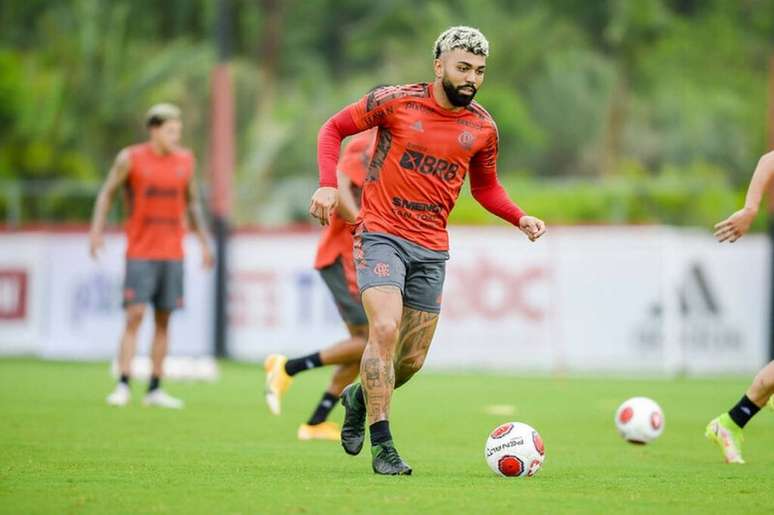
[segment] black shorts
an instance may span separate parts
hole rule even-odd
[[[123,295],[123,303],[124,307],[135,304],[144,304],[151,303],[156,310],[172,311],[183,307],[184,302],[183,279],[183,262],[176,260],[149,260],[127,259]]]
[[[368,322],[366,314],[361,302],[359,294],[355,288],[351,288],[342,262],[342,258],[340,255],[334,263],[319,270],[320,275],[330,291],[341,317],[346,324],[353,325],[367,325]]]
[[[360,232],[355,235],[355,260],[358,282],[361,293],[371,287],[387,285],[397,286],[402,293],[404,306],[417,310],[439,314],[441,308],[443,284],[445,279],[445,265],[449,257],[448,252],[431,250],[399,237],[383,233]]]

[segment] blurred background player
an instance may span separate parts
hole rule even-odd
[[[369,337],[361,364],[361,383],[350,386],[341,395],[346,412],[341,437],[345,452],[358,455],[364,442],[366,413],[370,426],[372,468],[376,474],[411,474],[411,467],[401,459],[393,443],[388,420],[393,389],[405,384],[423,365],[438,321],[448,248],[447,220],[469,171],[473,197],[490,212],[519,227],[533,242],[546,231],[543,221],[525,214],[509,197],[497,179],[498,132],[492,117],[472,99],[483,82],[489,43],[480,31],[469,27],[453,27],[440,34],[434,48],[434,82],[383,88],[371,93],[333,116],[321,128],[318,140],[318,161],[320,169],[320,187],[313,196],[309,213],[325,225],[338,200],[336,170],[342,138],[375,127],[379,128],[374,154],[369,165],[355,240],[355,261],[362,298],[369,322]]]
[[[710,421],[705,432],[705,436],[721,448],[726,462],[741,464],[745,463],[742,456],[743,428],[767,402],[771,402],[774,391],[774,361],[771,361],[756,374],[751,385],[736,405],[727,412]],[[761,157],[755,170],[746,195],[744,207],[722,221],[715,225],[715,236],[720,243],[726,241],[733,243],[747,233],[758,212],[763,195],[771,186],[774,175],[774,152],[770,152]]]
[[[181,409],[185,403],[167,394],[160,386],[164,359],[167,353],[169,319],[174,310],[183,306],[183,239],[187,223],[186,212],[201,245],[204,265],[210,268],[213,259],[194,174],[195,161],[191,152],[179,146],[182,128],[180,110],[172,104],[156,104],[147,112],[145,122],[149,135],[149,141],[128,147],[120,151],[96,200],[90,235],[91,256],[96,259],[103,246],[103,231],[113,198],[120,187],[125,187],[125,197],[129,214],[126,225],[127,245],[123,302],[125,310],[125,324],[118,355],[119,381],[115,389],[107,398],[108,405],[125,406],[131,399],[130,387],[131,363],[135,353],[137,337],[147,302],[154,306],[154,334],[151,352],[152,369],[147,393],[142,403],[146,405]]]
[[[356,134],[346,146],[337,171],[337,176],[339,187],[337,209],[331,213],[330,224],[325,228],[318,245],[315,266],[331,293],[340,314],[347,327],[350,338],[310,355],[288,360],[285,355],[273,354],[268,356],[264,364],[266,372],[265,396],[270,411],[276,415],[280,414],[282,397],[291,384],[294,376],[301,372],[322,366],[337,365],[330,382],[320,401],[308,421],[298,428],[298,438],[302,440],[320,439],[338,441],[340,437],[340,428],[326,419],[338,400],[344,388],[357,378],[368,331],[368,321],[360,299],[354,264],[352,226],[359,212],[361,195],[367,165],[373,149],[376,129]]]

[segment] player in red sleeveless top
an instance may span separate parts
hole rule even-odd
[[[313,196],[309,212],[325,225],[337,202],[335,169],[342,137],[375,127],[379,128],[376,145],[368,170],[354,252],[360,290],[369,321],[369,338],[361,363],[361,384],[351,385],[341,395],[346,412],[341,437],[345,452],[359,454],[364,442],[366,416],[369,422],[373,471],[379,474],[411,474],[411,468],[400,458],[393,443],[388,420],[393,389],[405,384],[423,365],[438,321],[448,248],[447,221],[467,175],[470,179],[472,195],[484,208],[516,226],[533,242],[545,232],[544,222],[523,212],[508,196],[496,177],[498,134],[494,119],[472,99],[483,82],[489,43],[478,30],[468,27],[452,27],[439,36],[434,47],[434,82],[382,88],[336,114],[321,128],[318,140],[320,187]]]
[[[298,430],[298,439],[303,440],[340,440],[340,429],[335,423],[326,421],[345,387],[355,380],[359,373],[361,357],[365,346],[368,329],[367,318],[360,299],[353,256],[353,243],[352,226],[360,209],[361,192],[365,180],[366,170],[373,148],[376,130],[372,129],[353,136],[345,147],[337,169],[339,202],[320,238],[314,265],[331,293],[341,316],[347,327],[350,337],[329,347],[305,356],[290,359],[280,354],[273,354],[267,357],[264,366],[266,371],[265,394],[268,407],[273,414],[278,415],[281,410],[281,400],[297,374],[322,366],[337,365],[330,382],[312,415]]]
[[[152,369],[149,387],[144,404],[170,408],[183,408],[183,402],[167,394],[160,386],[168,343],[168,324],[172,311],[183,306],[183,241],[188,218],[201,244],[205,267],[210,267],[214,263],[194,175],[194,158],[191,152],[178,146],[182,128],[179,109],[171,104],[159,104],[152,107],[146,115],[149,141],[123,149],[118,155],[96,201],[90,236],[91,257],[96,258],[103,245],[103,230],[112,200],[119,189],[124,188],[129,213],[126,228],[127,243],[126,268],[123,296],[126,320],[118,357],[120,380],[114,391],[107,398],[108,404],[122,406],[130,401],[129,381],[131,362],[135,352],[137,335],[148,302],[154,305],[155,332],[151,352]]]

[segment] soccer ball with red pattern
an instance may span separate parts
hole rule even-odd
[[[662,434],[664,427],[664,415],[659,405],[651,399],[644,397],[635,397],[627,400],[616,410],[615,421],[616,427],[623,438],[631,443],[644,444],[654,440]]]
[[[533,476],[542,466],[545,455],[543,441],[538,432],[527,424],[516,422],[508,422],[497,427],[490,434],[485,447],[485,459],[492,470],[499,475],[509,477],[526,477]]]

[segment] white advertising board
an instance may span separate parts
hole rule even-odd
[[[768,359],[768,339],[770,247],[767,238],[753,234],[732,245],[718,245],[707,231],[652,227],[589,227],[555,228],[535,244],[508,227],[451,228],[451,248],[441,318],[426,366],[439,369],[496,369],[509,371],[672,374],[751,373]],[[29,234],[0,234],[0,353],[34,352],[45,357],[75,359],[105,359],[114,357],[123,323],[120,292],[123,275],[123,236],[109,235],[104,256],[96,263],[89,258],[85,234]],[[319,349],[347,336],[324,284],[312,267],[318,234],[302,233],[237,233],[229,251],[229,350],[235,359],[260,360],[271,352],[298,354]],[[198,357],[212,351],[212,272],[201,270],[198,246],[192,238],[186,241],[186,306],[172,318],[171,354]],[[151,336],[151,317],[147,315],[140,337],[140,353],[147,353]]]
[[[43,303],[38,301],[44,297],[45,268],[43,261],[43,251],[40,237],[34,234],[0,234],[0,355],[9,354],[32,354],[37,352],[42,335],[41,330],[43,318]]]
[[[121,305],[124,270],[124,237],[118,234],[107,235],[104,252],[96,262],[88,255],[88,241],[84,234],[49,234],[43,238],[45,278],[44,294],[40,298],[44,314],[41,335],[39,353],[42,357],[64,359],[109,359],[115,356],[124,322],[123,310]],[[170,355],[196,356],[209,354],[211,346],[211,272],[202,270],[198,245],[191,238],[186,240],[185,282],[184,286],[186,301],[184,308],[174,313],[170,325]],[[138,354],[148,354],[152,335],[152,311],[147,310],[138,338]]]
[[[504,228],[453,228],[442,313],[427,365],[438,368],[532,371],[679,373],[751,372],[767,360],[767,341],[769,244],[764,237],[752,235],[732,246],[716,244],[709,233],[660,227],[557,228],[534,245],[512,229]],[[294,354],[318,349],[346,336],[323,284],[311,268],[316,239],[308,235],[242,236],[232,246],[231,351],[238,359],[258,360],[273,351]]]

